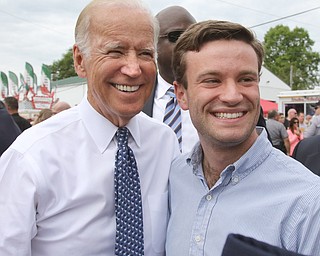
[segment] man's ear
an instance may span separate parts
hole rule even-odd
[[[183,87],[184,86],[176,81],[173,82],[173,83],[175,90],[176,97],[181,108],[181,109],[186,110],[188,110],[188,102],[187,100],[186,89]]]
[[[73,52],[74,66],[75,70],[79,77],[84,78],[86,78],[86,72],[84,64],[84,60],[83,55],[78,46],[75,44],[73,47]]]

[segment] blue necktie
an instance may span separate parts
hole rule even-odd
[[[128,145],[128,138],[129,132],[126,127],[122,127],[117,130],[116,136],[118,145],[118,150],[116,156],[114,180],[115,178],[115,203],[116,225],[116,234],[115,255],[120,256],[129,256],[134,255],[139,256],[144,255],[143,226],[142,203],[139,175],[137,170],[137,166],[133,152]]]
[[[180,150],[181,152],[182,146],[182,130],[181,113],[181,109],[177,101],[176,96],[174,92],[174,87],[172,86],[167,90],[166,94],[170,96],[170,100],[168,102],[166,106],[163,122],[172,128],[176,135],[179,143]]]

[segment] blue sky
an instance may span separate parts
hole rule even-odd
[[[53,61],[61,59],[62,55],[73,45],[74,41],[73,33],[76,20],[78,15],[85,5],[89,3],[89,0],[34,0],[30,1],[20,0],[0,0],[0,71],[7,72],[12,71],[17,74],[24,73],[24,68],[25,62],[29,62],[33,67],[36,74],[40,78],[41,67],[42,63],[50,65]],[[229,20],[235,22],[237,22],[249,27],[311,9],[320,6],[319,0],[307,0],[303,1],[299,0],[225,0],[160,0],[145,0],[155,14],[162,9],[171,5],[179,5],[184,7],[189,10],[198,21],[213,19]],[[263,40],[264,35],[270,28],[280,24],[287,25],[292,29],[295,27],[301,27],[307,30],[311,39],[315,41],[315,45],[313,50],[320,52],[320,8],[313,11],[269,24],[257,27],[253,29],[260,40]]]

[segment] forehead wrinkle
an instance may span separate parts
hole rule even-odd
[[[106,48],[113,49],[124,48],[121,44],[121,42],[119,41],[108,41],[110,42],[106,42],[103,47]]]

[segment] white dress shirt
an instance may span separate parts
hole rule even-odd
[[[25,131],[0,158],[0,255],[24,256],[28,255],[39,256],[64,255],[89,256],[114,256],[115,236],[114,186],[114,165],[117,148],[115,136],[117,128],[93,109],[85,98],[80,105],[64,111]],[[130,132],[129,144],[135,155],[141,182],[145,246],[145,255],[152,256],[164,255],[164,246],[167,222],[168,186],[168,178],[171,161],[180,154],[175,134],[169,127],[141,113],[132,119],[127,126]]]
[[[155,94],[153,110],[153,117],[158,120],[162,122],[163,120],[167,103],[170,99],[170,96],[165,94],[172,84],[167,83],[158,73],[158,83]],[[189,111],[185,111],[181,109],[182,131],[182,153],[190,152],[195,144],[199,140],[197,132],[192,123],[189,113]]]

